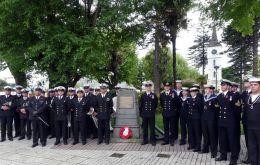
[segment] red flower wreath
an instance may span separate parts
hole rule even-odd
[[[131,128],[127,127],[129,126],[123,126],[125,127],[121,127],[119,133],[120,138],[125,139],[130,139],[132,136],[132,132]]]

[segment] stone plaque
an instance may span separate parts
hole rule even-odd
[[[139,114],[137,95],[136,91],[132,89],[121,89],[118,91],[117,100],[117,105],[115,117],[116,117],[115,126],[114,126],[112,142],[121,142],[125,143],[132,142],[139,142],[141,141],[140,136]],[[120,129],[126,126],[127,126],[131,129],[133,134],[132,138],[128,139],[121,139],[119,135]]]
[[[119,97],[119,107],[118,108],[130,109],[134,108],[134,101],[132,96],[121,96],[123,97]]]

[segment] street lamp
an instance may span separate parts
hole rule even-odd
[[[217,89],[218,85],[217,87],[218,84],[217,79],[218,81],[218,76],[217,78],[218,72],[217,72],[219,68],[220,67],[215,65],[214,67],[215,71],[216,83],[216,91]]]

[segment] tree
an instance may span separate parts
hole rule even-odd
[[[93,77],[93,73],[99,80],[113,86],[117,83],[126,79],[130,82],[125,76],[131,77],[127,69],[122,69],[119,67],[127,66],[125,63],[136,60],[133,54],[135,47],[134,43],[142,36],[143,26],[133,22],[133,20],[138,20],[135,15],[132,16],[135,11],[135,7],[134,0],[128,1],[121,1],[115,0],[111,3],[109,0],[99,1],[84,1],[86,5],[82,5],[78,0],[64,1],[56,0],[48,1],[50,0],[34,1],[18,0],[14,1],[2,0],[0,3],[0,49],[1,59],[7,63],[10,61],[12,65],[17,57],[21,59],[18,61],[24,61],[23,67],[17,67],[19,71],[26,72],[35,69],[40,72],[47,73],[51,87],[61,83],[73,86],[83,76]],[[112,71],[110,83],[106,79]]]
[[[189,58],[192,62],[194,67],[198,69],[202,67],[202,75],[205,75],[205,68],[208,62],[207,55],[207,49],[206,49],[208,44],[210,40],[210,38],[208,34],[203,30],[202,31],[202,32],[196,36],[196,39],[194,41],[195,44],[189,48],[190,52],[189,53]]]
[[[173,79],[172,75],[173,70],[172,69],[172,59],[171,52],[168,47],[167,49],[162,49],[163,55],[160,55],[160,59],[159,60],[160,62],[159,69],[161,76],[161,81],[168,81]],[[186,79],[191,79],[195,80],[198,76],[199,78],[199,73],[195,70],[189,67],[187,62],[186,61],[181,55],[177,55],[176,62],[177,60],[177,69],[176,78],[179,79],[185,80]],[[146,80],[150,80],[153,79],[153,72],[152,72],[154,56],[153,57],[154,49],[150,50],[148,54],[142,59],[143,69],[145,77]]]
[[[4,87],[8,85],[8,83],[4,80],[0,79],[0,91],[4,89]]]
[[[207,0],[206,2],[202,4],[204,10],[209,17],[213,18],[213,20],[218,21],[218,24],[223,24],[223,22],[230,22],[230,25],[236,30],[244,35],[252,35],[253,37],[253,76],[258,76],[258,44],[259,40],[260,18],[260,5],[259,0],[252,0],[248,1],[244,0],[232,0],[228,1],[224,0]],[[208,4],[210,5],[205,5]]]
[[[231,67],[233,79],[235,79],[240,80],[240,84],[242,84],[243,75],[247,75],[250,70],[251,72],[252,61],[253,61],[252,57],[253,51],[253,45],[252,47],[253,40],[252,36],[242,36],[242,34],[231,28],[233,27],[229,26],[224,30],[223,38],[223,42],[227,44],[228,48],[226,52],[232,60],[228,61],[231,63]]]

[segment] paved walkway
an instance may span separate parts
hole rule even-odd
[[[158,144],[154,147],[150,145],[141,146],[140,144],[134,143],[129,144],[123,143],[112,143],[108,145],[103,144],[99,145],[96,144],[96,140],[88,140],[87,145],[83,146],[80,144],[73,146],[71,145],[72,141],[70,140],[70,144],[66,146],[62,145],[58,146],[53,146],[54,142],[54,139],[48,140],[46,148],[39,146],[35,148],[31,148],[32,141],[25,140],[21,141],[16,140],[15,138],[13,142],[7,141],[0,143],[0,165],[71,165],[111,165],[168,165],[209,165],[225,165],[229,163],[227,162],[216,163],[214,159],[211,159],[210,154],[199,154],[186,150],[187,146],[179,146],[177,143],[174,147],[168,146],[162,146]],[[245,143],[242,137],[241,145],[242,149],[239,163],[243,157],[244,159],[245,151]]]

